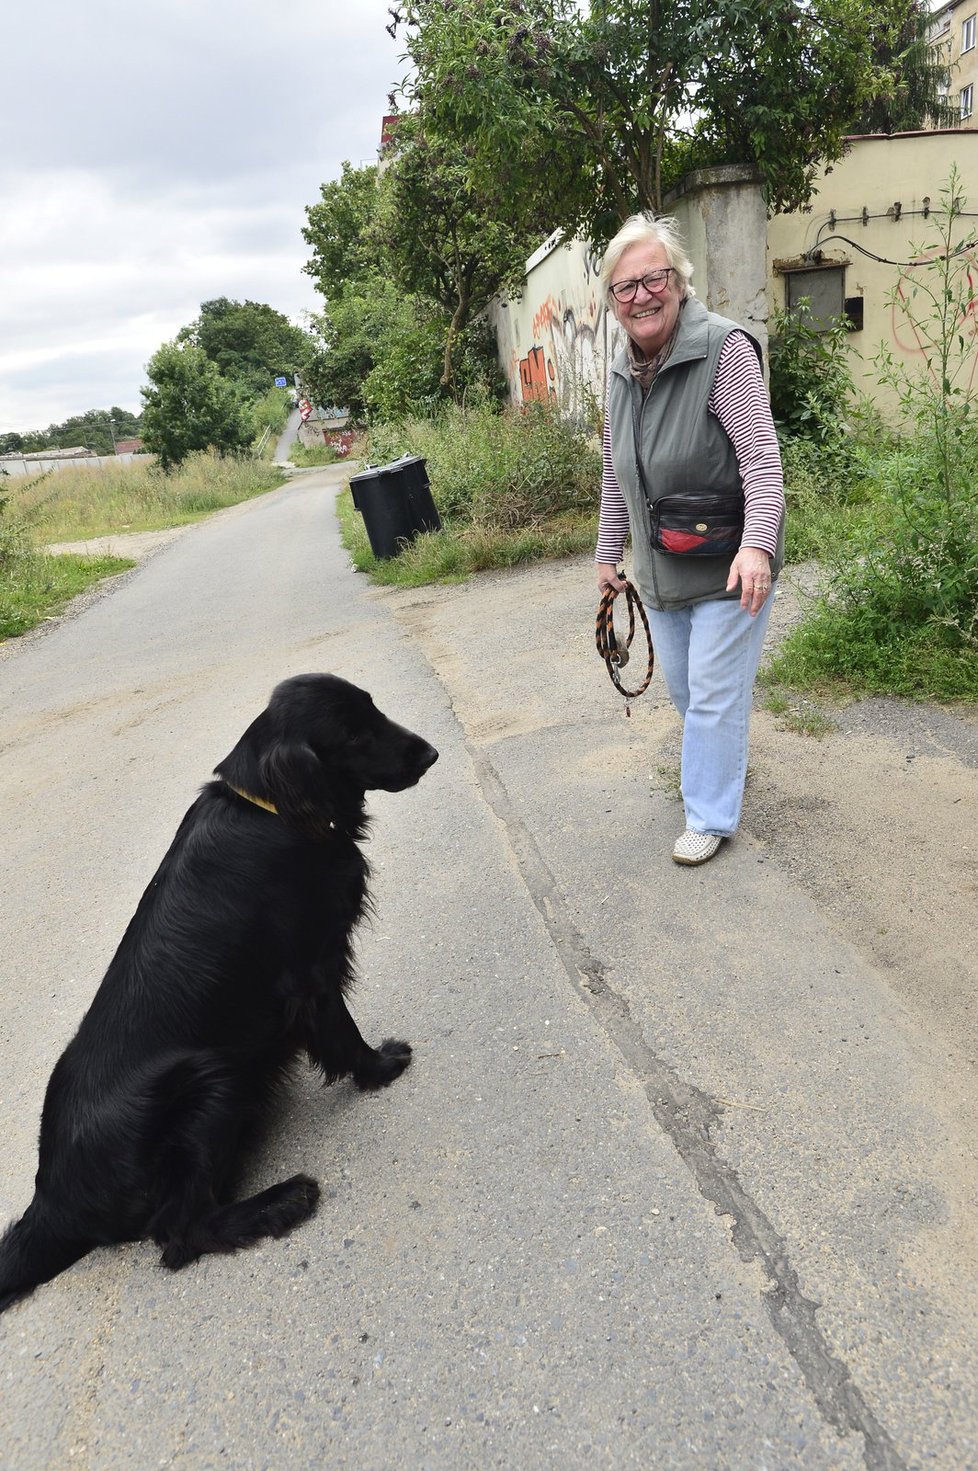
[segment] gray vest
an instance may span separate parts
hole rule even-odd
[[[730,332],[745,330],[736,323],[708,311],[697,298],[689,298],[681,309],[678,335],[671,354],[643,401],[641,385],[630,373],[627,346],[614,358],[609,379],[608,404],[613,466],[628,509],[632,544],[632,577],[645,604],[656,609],[677,609],[695,601],[739,597],[739,591],[726,593],[731,557],[683,557],[656,552],[651,545],[651,519],[636,467],[636,431],[640,445],[648,497],[653,503],[664,495],[692,491],[734,492],[743,488],[732,443],[708,407],[722,347]],[[783,562],[783,519],[771,574],[776,578]]]

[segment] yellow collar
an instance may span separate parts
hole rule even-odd
[[[278,816],[277,808],[271,803],[263,799],[233,785],[230,783],[226,783],[232,791],[244,799]]]

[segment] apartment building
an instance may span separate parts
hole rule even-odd
[[[951,0],[935,7],[931,32],[931,43],[939,48],[942,59],[946,58],[950,67],[948,99],[959,111],[962,123],[974,125],[976,96],[978,87],[978,0]]]

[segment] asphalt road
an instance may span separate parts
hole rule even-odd
[[[328,669],[369,687],[380,707],[432,740],[442,758],[416,790],[372,798],[375,921],[361,933],[362,980],[352,1006],[367,1037],[407,1036],[416,1061],[392,1088],[372,1097],[302,1077],[253,1174],[258,1187],[302,1168],[319,1177],[325,1195],[316,1218],[285,1240],[167,1274],[148,1243],[96,1252],[0,1318],[0,1461],[9,1469],[296,1468],[746,1468],[978,1467],[974,1131],[944,1088],[943,1063],[878,970],[832,928],[766,848],[743,838],[701,871],[670,864],[677,804],[627,778],[646,758],[641,718],[625,721],[590,647],[591,589],[574,567],[523,571],[418,594],[375,591],[350,571],[335,530],[333,468],[187,530],[73,616],[0,652],[0,848],[2,855],[0,1219],[20,1213],[29,1198],[43,1089],[186,805],[284,675]]]

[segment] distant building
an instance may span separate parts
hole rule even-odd
[[[131,454],[137,454],[143,452],[143,443],[140,438],[118,439],[115,444],[115,452],[118,455]]]
[[[975,95],[978,82],[978,0],[950,0],[950,3],[935,6],[930,34],[931,44],[938,49],[942,61],[946,60],[951,71],[947,100],[958,112],[962,123],[973,123],[975,115]]]
[[[95,458],[94,452],[86,446],[76,446],[78,447],[50,448],[17,456],[28,461],[46,461]]]

